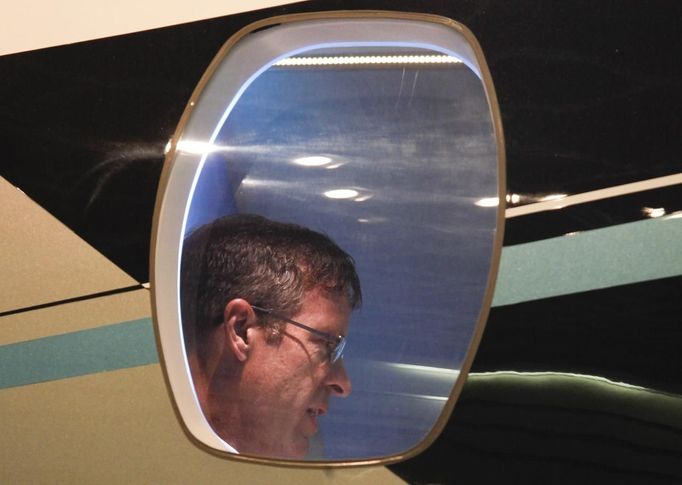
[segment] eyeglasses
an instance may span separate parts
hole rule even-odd
[[[254,310],[268,314],[277,319],[296,326],[314,334],[322,338],[334,347],[329,350],[328,357],[330,364],[336,363],[342,356],[346,343],[346,338],[341,335],[334,336],[334,335],[321,331],[299,322],[295,321],[273,312],[271,310],[253,305],[251,305]]]

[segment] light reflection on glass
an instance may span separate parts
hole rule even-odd
[[[351,199],[359,196],[360,195],[358,191],[353,189],[335,189],[324,192],[324,194],[327,198],[334,199]]]
[[[401,363],[385,363],[385,365],[391,368],[400,370],[405,371],[409,371],[421,373],[431,375],[438,374],[450,376],[452,379],[458,375],[458,371],[454,370],[450,368],[438,367],[422,365]]]
[[[490,197],[486,198],[482,198],[475,202],[475,205],[481,207],[494,207],[498,206],[499,202],[498,198],[496,197]]]
[[[202,155],[213,153],[221,151],[227,151],[230,149],[227,147],[220,146],[207,142],[203,142],[188,140],[180,140],[177,144],[177,151],[193,154]]]
[[[321,156],[309,156],[307,157],[302,157],[294,159],[293,162],[294,164],[306,167],[320,167],[329,165],[332,161],[331,157]]]
[[[376,216],[374,217],[363,217],[356,219],[358,223],[367,224],[377,224],[384,223],[388,222],[388,219],[384,217]]]

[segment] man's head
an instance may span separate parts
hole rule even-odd
[[[202,409],[218,434],[242,453],[301,459],[307,451],[309,438],[317,431],[317,416],[326,412],[330,395],[345,396],[350,392],[350,382],[340,361],[331,363],[332,350],[347,333],[350,313],[361,301],[360,285],[352,259],[326,236],[296,225],[273,222],[261,217],[244,215],[225,217],[199,228],[186,239],[183,249],[181,278],[182,318],[190,366]]]

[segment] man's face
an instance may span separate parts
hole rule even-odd
[[[284,324],[281,341],[268,343],[265,330],[258,325],[248,329],[249,353],[241,376],[240,399],[242,406],[242,425],[247,425],[250,445],[240,444],[239,452],[259,454],[282,458],[301,459],[307,453],[310,439],[318,430],[318,417],[328,412],[330,396],[346,397],[351,391],[350,381],[340,360],[331,366],[328,359],[329,344],[322,338],[310,332],[290,324]],[[350,308],[345,298],[337,299],[319,288],[306,293],[300,311],[292,319],[332,335],[347,335],[350,313]]]

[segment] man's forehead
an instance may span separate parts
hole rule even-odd
[[[349,320],[352,309],[348,297],[341,292],[333,291],[329,291],[323,287],[319,286],[305,293],[302,304],[297,316],[319,329],[328,332],[345,334],[347,330]]]
[[[329,288],[322,285],[318,285],[309,290],[304,293],[303,302],[309,301],[314,302],[317,300],[320,304],[329,304],[334,307],[344,310],[352,311],[350,300],[346,293],[335,288]]]

